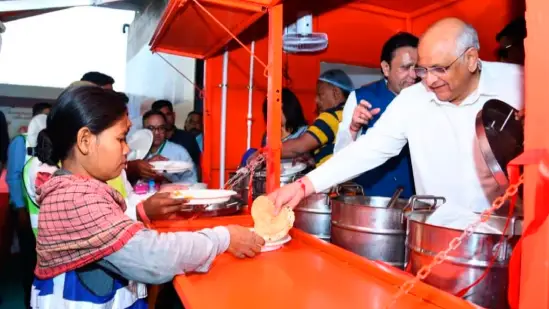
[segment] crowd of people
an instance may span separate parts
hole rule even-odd
[[[150,220],[169,216],[179,210],[185,201],[172,198],[168,189],[141,200],[133,200],[132,184],[143,179],[181,183],[200,182],[200,155],[202,148],[202,115],[198,112],[189,113],[183,129],[176,128],[174,107],[170,101],[157,100],[143,116],[141,126],[154,134],[152,146],[145,159],[127,161],[128,147],[126,137],[132,124],[128,116],[128,96],[113,90],[114,80],[105,74],[90,72],[64,90],[53,106],[48,104],[36,105],[26,134],[13,138],[0,160],[7,165],[7,177],[21,251],[26,302],[31,308],[77,308],[77,303],[116,304],[115,308],[140,308],[145,306],[146,284],[168,283],[175,275],[195,271],[207,271],[216,256],[227,251],[240,258],[256,256],[265,241],[246,228],[237,226],[219,227],[197,231],[159,234],[145,227]],[[519,65],[484,61],[479,58],[479,41],[475,28],[458,19],[448,18],[435,23],[419,38],[409,33],[398,33],[388,39],[381,50],[380,65],[383,79],[357,88],[343,70],[328,70],[318,77],[316,99],[319,116],[308,126],[298,98],[289,88],[282,91],[282,160],[301,158],[314,161],[314,170],[303,178],[274,192],[269,196],[278,207],[294,207],[306,196],[352,179],[361,185],[368,195],[390,196],[399,186],[407,197],[415,193],[444,195],[453,208],[471,204],[484,209],[493,197],[494,183],[486,171],[479,168],[474,155],[474,121],[476,114],[488,99],[496,98],[522,110],[522,70]],[[521,43],[527,33],[514,30],[521,22],[516,22],[497,35],[500,60],[520,64],[524,53]],[[150,163],[157,160],[174,160],[190,162],[196,167],[187,173],[167,177],[156,172]],[[252,149],[243,159],[243,164],[255,155]],[[267,119],[266,100],[262,111]],[[0,126],[7,121],[1,114]]]
[[[520,56],[524,56],[522,42],[526,36],[525,23],[516,20],[495,37],[500,44],[498,52],[501,62],[490,62],[479,59],[480,44],[476,30],[459,19],[447,18],[432,25],[418,41],[410,34],[400,33],[388,40],[383,49],[396,41],[401,41],[390,49],[391,57],[384,59],[382,51],[381,67],[385,80],[360,88],[347,100],[335,139],[335,153],[333,157],[298,181],[281,188],[270,195],[277,207],[296,207],[303,198],[315,192],[321,192],[333,186],[358,176],[357,182],[364,186],[367,195],[391,196],[398,187],[403,187],[407,196],[414,192],[447,197],[444,209],[465,209],[475,212],[484,211],[499,193],[499,186],[484,162],[475,141],[475,119],[485,102],[491,99],[498,99],[523,112],[523,71]],[[285,154],[286,141],[281,154]],[[518,112],[517,117],[524,113]]]

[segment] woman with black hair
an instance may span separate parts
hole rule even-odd
[[[53,166],[61,161],[61,168],[43,183],[37,182],[37,201],[40,206],[38,225],[36,278],[33,284],[31,307],[36,308],[146,308],[146,284],[161,284],[172,280],[173,276],[193,271],[206,272],[216,256],[227,251],[241,258],[256,255],[265,241],[247,228],[237,226],[217,227],[196,232],[159,233],[146,229],[142,223],[134,221],[124,214],[126,206],[121,195],[105,182],[118,176],[125,167],[128,148],[126,136],[130,126],[125,102],[115,93],[96,87],[82,87],[65,89],[58,99],[47,120],[47,128],[39,134],[36,153],[40,161]],[[141,220],[148,221],[142,205],[137,208]]]
[[[290,139],[297,138],[307,130],[307,123],[304,116],[300,102],[296,95],[290,90],[286,88],[283,88],[282,93],[281,137],[283,142]],[[265,99],[263,105],[263,114],[265,123],[267,123],[268,105],[267,99]],[[262,139],[262,147],[266,145],[266,132]]]
[[[283,88],[282,93],[282,104],[281,127],[281,134],[282,142],[300,137],[307,129],[307,123],[299,100],[295,94],[288,88]],[[244,155],[240,165],[242,166],[246,165],[246,163],[258,150],[254,148],[250,148]],[[267,123],[268,103],[267,99],[265,99],[262,107],[265,124]],[[266,132],[263,136],[261,143],[261,147],[266,146]],[[288,160],[292,162],[292,159]]]

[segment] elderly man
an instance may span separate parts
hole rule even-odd
[[[166,132],[168,127],[167,121],[165,116],[162,112],[154,110],[150,110],[143,115],[143,128],[150,130],[153,134],[153,142],[146,159],[150,162],[156,160],[169,160],[186,162],[192,165],[193,169],[183,173],[167,174],[164,177],[170,181],[179,183],[183,182],[187,184],[193,184],[197,182],[195,167],[192,159],[187,150],[183,147],[173,142],[167,140]]]
[[[380,64],[384,78],[378,81],[362,87],[352,93],[346,103],[343,112],[343,119],[339,126],[334,149],[336,153],[354,141],[360,135],[365,133],[367,129],[373,126],[381,114],[401,90],[415,84],[417,79],[414,69],[418,59],[417,50],[418,38],[410,33],[401,32],[394,35],[386,41],[382,48]],[[363,187],[365,195],[372,196],[391,196],[400,186],[403,190],[401,197],[408,198],[414,194],[413,180],[410,156],[408,147],[404,147],[400,154],[382,165],[359,176],[354,181]]]
[[[334,145],[339,123],[342,119],[343,108],[350,93],[354,88],[351,80],[347,74],[341,70],[337,69],[332,69],[321,74],[317,82],[317,91],[316,102],[319,115],[312,124],[308,128],[306,133],[294,139],[287,140],[282,144],[281,155],[282,159],[288,159],[295,158],[313,151],[316,166],[318,167],[330,158],[333,154]]]
[[[321,191],[379,166],[392,157],[397,156],[407,143],[410,148],[416,189],[418,194],[431,194],[447,197],[446,207],[480,211],[488,208],[497,191],[497,185],[479,153],[475,132],[475,117],[488,99],[499,99],[520,110],[522,106],[522,92],[523,76],[521,66],[480,61],[478,52],[480,47],[476,30],[459,19],[449,18],[440,21],[431,26],[421,38],[418,49],[419,61],[415,71],[422,82],[405,89],[395,98],[373,128],[355,142],[338,153],[330,160],[296,183],[285,186],[270,195],[278,210],[282,206],[295,207],[304,196]]]

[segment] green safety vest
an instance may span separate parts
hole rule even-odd
[[[118,176],[118,177],[111,180],[107,181],[107,183],[110,187],[114,189],[120,193],[124,199],[127,198],[127,193],[126,191],[124,182],[121,176]]]
[[[37,236],[38,226],[38,221],[39,207],[35,201],[31,197],[27,189],[26,183],[29,181],[29,168],[33,160],[37,160],[37,157],[31,157],[26,163],[24,167],[22,176],[23,180],[22,182],[23,188],[23,193],[27,209],[29,213],[31,225],[35,237]]]

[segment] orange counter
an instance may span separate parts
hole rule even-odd
[[[347,251],[317,239],[294,228],[290,233],[293,239],[280,250],[263,253],[252,259],[237,259],[228,254],[224,254],[218,257],[207,274],[192,274],[185,276],[177,276],[174,280],[175,287],[186,309],[230,309],[259,308],[263,309],[298,308],[332,309],[337,308],[385,309],[398,287],[411,276],[394,268],[370,261]],[[420,283],[412,292],[401,299],[393,308],[403,309],[452,308],[481,308],[425,284]],[[170,231],[193,230],[217,225],[238,224],[251,227],[252,223],[250,216],[235,216],[200,220],[171,222],[167,221],[155,223],[154,227],[160,231]]]

